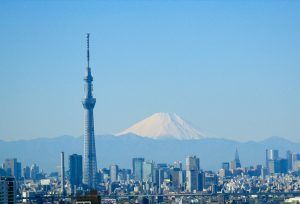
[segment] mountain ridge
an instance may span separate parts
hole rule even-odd
[[[96,141],[97,159],[99,168],[107,167],[111,164],[116,163],[122,168],[131,168],[132,158],[137,157],[145,157],[146,160],[153,160],[159,163],[171,163],[178,160],[184,162],[187,155],[196,155],[200,158],[201,164],[201,168],[206,169],[217,170],[220,166],[222,162],[231,161],[234,157],[236,147],[239,152],[242,165],[247,165],[264,164],[265,153],[265,149],[270,148],[279,149],[281,156],[284,156],[286,150],[297,151],[300,149],[300,144],[291,142],[283,138],[270,138],[267,142],[259,141],[250,141],[244,142],[221,138],[208,138],[189,140],[166,139],[160,140],[143,137],[133,134],[129,134],[122,137],[110,135],[96,135]],[[23,166],[37,163],[43,169],[49,172],[58,170],[56,167],[60,165],[60,152],[64,150],[66,157],[66,166],[68,166],[68,155],[75,153],[83,155],[83,136],[76,137],[72,136],[60,136],[53,138],[42,138],[30,140],[8,141],[0,141],[0,162],[3,162],[5,158],[16,158],[21,161]]]
[[[144,137],[156,139],[169,138],[173,138],[181,140],[196,139],[201,139],[205,137],[199,130],[176,114],[177,113],[172,113],[158,112],[134,124],[128,128],[121,132],[116,134],[116,136],[121,136],[126,134],[131,133]]]

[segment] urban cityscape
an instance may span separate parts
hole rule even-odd
[[[97,198],[104,203],[270,203],[294,203],[299,202],[300,186],[300,154],[287,151],[285,158],[279,158],[279,150],[267,149],[265,157],[267,163],[254,166],[244,167],[239,157],[237,149],[232,161],[223,162],[217,172],[202,169],[199,156],[187,156],[185,162],[177,161],[166,163],[156,163],[141,157],[132,159],[132,168],[124,169],[117,164],[113,164],[106,168],[100,169],[96,172],[95,180],[91,183],[84,183],[83,159],[82,155],[75,154],[69,155],[65,162],[65,154],[61,151],[61,172],[42,172],[37,163],[23,167],[17,158],[6,159],[0,169],[1,181],[1,203],[71,203],[75,202],[80,203],[85,199],[97,203]],[[97,191],[96,195],[90,194],[90,184]]]
[[[84,79],[84,97],[82,101],[84,112],[84,156],[78,154],[66,155],[61,151],[60,172],[45,172],[41,171],[38,164],[23,167],[17,158],[6,158],[0,170],[1,181],[0,186],[0,203],[91,203],[229,203],[269,203],[283,202],[287,203],[300,202],[300,197],[294,197],[300,194],[300,153],[287,151],[285,158],[279,158],[279,150],[267,149],[265,156],[265,164],[257,164],[256,166],[242,167],[237,148],[232,161],[223,162],[217,172],[201,169],[199,155],[187,156],[185,162],[177,161],[166,163],[157,163],[141,157],[132,159],[132,169],[124,169],[117,164],[111,164],[109,167],[97,170],[96,148],[95,144],[93,111],[96,101],[92,94],[93,86],[93,79],[90,64],[90,53],[89,49],[90,33],[85,36],[87,40],[87,64]],[[66,169],[65,155],[68,159],[68,169]]]
[[[217,1],[185,4],[181,1],[159,1],[155,2],[141,1],[141,5],[134,1],[109,3],[100,1],[101,13],[89,4],[78,2],[64,11],[60,4],[44,1],[45,4],[31,4],[31,10],[8,3],[3,3],[6,9],[0,8],[0,24],[9,27],[15,24],[3,23],[1,11],[17,8],[26,13],[39,12],[39,16],[51,6],[50,21],[43,21],[37,26],[19,24],[14,29],[34,29],[34,35],[19,34],[33,42],[41,37],[37,31],[44,32],[40,27],[52,28],[41,44],[35,45],[36,53],[28,50],[10,49],[9,43],[13,42],[21,47],[32,48],[23,44],[22,40],[14,38],[2,47],[8,50],[0,53],[26,54],[28,58],[7,60],[29,68],[24,73],[6,68],[0,60],[0,77],[5,73],[5,79],[0,79],[9,102],[1,102],[0,135],[0,204],[155,204],[258,204],[262,203],[277,204],[300,204],[300,151],[298,119],[299,103],[299,60],[299,55],[298,36],[291,40],[298,29],[288,9],[296,16],[293,4],[282,14],[285,18],[273,22],[277,12],[265,8],[272,26],[267,35],[262,32],[252,40],[252,33],[265,29],[262,18],[250,19],[242,11],[250,11],[252,18],[257,14],[264,16],[265,12],[249,2],[224,4]],[[120,126],[128,125],[133,120],[105,112],[107,117],[96,122],[99,114],[94,108],[106,109],[103,104],[111,105],[110,111],[133,115],[142,110],[164,108],[186,110],[186,115],[205,118],[197,121],[206,121],[207,129],[202,131],[180,117],[174,112],[158,112],[109,137],[126,141],[115,146],[103,137],[101,147],[96,132],[99,125],[114,130],[121,119],[129,122]],[[38,141],[42,136],[34,137],[40,131],[45,131],[45,139],[49,132],[76,131],[80,119],[82,140],[79,149],[65,137],[66,142],[59,144],[55,140],[49,145],[50,149],[61,148],[60,152],[50,151],[39,142],[35,143],[38,149],[32,147],[32,154],[40,155],[45,150],[47,156],[41,156],[44,163],[25,153],[21,146],[32,139]],[[81,75],[70,69],[66,72],[59,66],[61,78],[50,77],[49,68],[37,73],[29,70],[33,60],[37,68],[45,61],[82,61],[75,49],[84,50],[84,67]],[[94,44],[94,30],[85,17],[74,17],[88,11],[84,15],[100,17],[93,22],[108,20],[108,28],[119,27],[123,29],[108,32],[110,37],[105,53],[97,51],[99,44]],[[116,69],[114,74],[120,78],[104,79],[115,64],[105,70],[93,65],[107,57],[107,63],[116,63],[125,70]],[[60,34],[58,30],[69,30],[68,26],[88,32],[80,37],[85,46],[72,47],[79,38],[69,35]],[[81,109],[64,102],[74,97],[77,93],[82,93]],[[291,140],[273,136],[278,140],[262,145],[258,141],[265,139],[262,135],[285,135]],[[34,82],[29,87],[20,81],[21,91],[14,95],[14,84],[23,77],[29,83]],[[83,77],[83,91],[79,91],[72,80],[67,77]],[[230,20],[222,21],[223,15],[236,23],[245,33],[241,34],[230,28]],[[52,22],[61,20],[70,14],[73,24],[62,24],[51,27]],[[18,19],[26,18],[23,12],[5,12],[6,18],[18,15]],[[211,139],[203,145],[207,148],[200,155],[197,141]],[[217,153],[227,155],[233,153],[227,160],[215,162]],[[29,94],[33,89],[46,96],[48,103],[44,104],[37,94]],[[270,33],[287,41],[272,47],[277,40]],[[287,35],[287,29],[280,29],[288,22],[294,22]],[[202,163],[208,160],[219,168],[209,168]],[[99,95],[100,86],[96,83],[102,80],[102,89],[107,95]],[[126,87],[130,83],[131,87],[116,94],[113,90]],[[67,93],[58,93],[64,83],[68,89]],[[38,87],[49,79],[49,89]],[[103,19],[99,16],[112,14],[105,13],[106,9],[115,15]],[[114,46],[123,51],[119,55],[109,56],[116,51]],[[84,114],[82,119],[71,112],[76,110]],[[197,30],[199,20],[208,27]],[[49,37],[58,35],[56,41],[46,42]],[[22,108],[17,105],[21,97],[26,107]],[[206,38],[198,42],[198,36],[206,32]],[[127,37],[122,38],[123,45],[118,45],[118,35]],[[215,135],[213,130],[216,123],[221,127]],[[217,31],[213,31],[215,21],[220,26]],[[133,154],[128,154],[133,146],[138,147]],[[206,60],[205,51],[214,53]],[[103,147],[114,150],[110,151],[96,151]],[[238,49],[239,40],[247,45]],[[232,4],[237,12],[232,19],[232,8]],[[231,37],[232,33],[249,38]],[[260,53],[269,53],[271,60],[267,56],[261,57]],[[18,139],[18,131],[27,132]],[[201,7],[201,15],[210,17],[199,18],[198,12]],[[33,14],[34,23],[41,21]],[[137,98],[146,98],[147,102],[140,102]],[[9,145],[18,141],[22,141],[21,145]],[[59,53],[56,55],[46,54],[44,59],[42,53]],[[197,64],[201,59],[207,67]],[[147,68],[139,70],[140,62]],[[0,42],[4,42],[4,35],[0,34]],[[223,129],[227,137],[219,136]],[[273,8],[281,8],[276,4],[270,3]],[[159,18],[152,19],[156,10]],[[17,77],[14,82],[6,76]],[[137,97],[127,100],[131,96],[130,91]],[[207,113],[202,116],[196,109]],[[256,43],[263,47],[250,47]],[[149,147],[148,155],[142,152]],[[116,159],[121,153],[127,156]],[[202,97],[201,90],[208,90]],[[135,74],[142,72],[145,78]],[[130,163],[124,159],[130,155]],[[164,101],[155,106],[162,97]],[[122,25],[126,21],[134,24]],[[107,96],[116,97],[108,101]],[[193,17],[185,17],[191,12]],[[45,48],[46,44],[55,48]],[[138,56],[144,52],[145,58]],[[222,37],[216,40],[213,35]],[[162,59],[168,56],[167,63]],[[153,158],[154,152],[160,155]],[[180,52],[171,55],[174,50]],[[129,64],[130,57],[134,63]],[[179,66],[181,60],[186,62]],[[225,84],[223,78],[228,77]],[[132,105],[133,109],[125,107]],[[289,54],[283,55],[290,49]]]

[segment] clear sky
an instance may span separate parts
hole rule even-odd
[[[207,136],[246,140],[260,140],[272,136],[280,136],[300,143],[300,1],[170,1],[157,1],[0,1],[0,8],[0,139],[9,140],[59,136],[64,134],[78,136],[83,134],[83,110],[81,102],[83,95],[83,77],[86,64],[86,45],[85,32],[91,32],[91,65],[94,78],[94,94],[97,99],[95,110],[95,134],[119,132],[136,122],[156,112],[174,112],[201,129]]]

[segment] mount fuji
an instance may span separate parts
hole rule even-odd
[[[161,113],[156,113],[139,122],[138,122],[127,129],[115,135],[117,136],[121,136],[129,134],[134,134],[139,136],[144,137],[155,139],[171,138],[174,139],[182,140],[201,139],[205,137],[200,131],[184,120],[175,113],[167,113],[159,112]]]
[[[278,137],[273,137],[260,141],[253,141],[241,142],[228,139],[206,137],[197,129],[174,113],[155,113],[155,114],[141,121],[115,136],[116,135],[97,135],[95,142],[97,152],[98,166],[107,167],[112,164],[117,164],[124,168],[131,168],[132,158],[141,157],[160,163],[170,163],[174,161],[184,161],[188,155],[195,155],[201,158],[201,168],[208,170],[219,170],[221,162],[228,162],[233,160],[236,149],[238,149],[242,166],[253,166],[257,164],[263,164],[266,149],[275,149],[279,150],[282,158],[287,150],[294,152],[298,152],[300,148],[300,143],[294,142]],[[60,165],[60,152],[64,151],[65,155],[78,154],[83,154],[83,148],[84,140],[82,136],[78,137],[70,136],[61,136],[53,138],[40,138],[28,140],[8,141],[0,140],[0,162],[8,158],[17,158],[24,166],[36,163],[43,169],[47,171],[57,171],[56,167]]]

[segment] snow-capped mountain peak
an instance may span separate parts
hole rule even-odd
[[[159,112],[161,113],[156,113],[145,119],[133,125],[127,129],[115,135],[120,136],[131,133],[144,137],[147,137],[155,139],[164,138],[173,138],[182,140],[193,139],[200,139],[204,137],[202,133],[190,124],[184,120],[175,113],[167,113]]]

